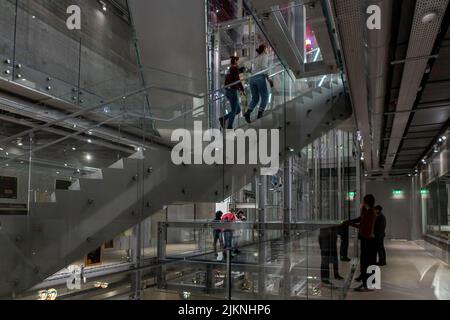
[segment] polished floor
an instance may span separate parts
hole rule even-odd
[[[348,293],[347,299],[352,300],[450,300],[450,270],[449,266],[421,246],[420,242],[400,241],[386,241],[387,259],[387,265],[381,268],[381,289],[368,292],[356,292],[351,288]],[[351,287],[353,288],[361,284],[353,280]],[[358,272],[356,272],[354,277],[358,277]]]

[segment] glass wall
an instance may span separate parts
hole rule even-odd
[[[447,139],[450,135],[449,130],[439,138],[433,152],[432,156],[423,160],[421,166],[419,175],[420,187],[415,191],[419,196],[421,202],[420,206],[422,211],[423,223],[423,227],[425,234],[434,237],[438,239],[446,241],[450,240],[450,174],[448,170],[449,159],[449,144]]]

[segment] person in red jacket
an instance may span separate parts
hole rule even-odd
[[[233,230],[231,229],[226,229],[223,231],[224,239],[224,249],[231,249],[232,247]],[[230,212],[226,213],[222,215],[221,220],[223,222],[233,222],[237,220],[236,214],[235,213],[235,209],[230,209]]]
[[[360,241],[361,252],[360,257],[360,276],[355,280],[362,281],[362,285],[355,289],[357,291],[369,291],[367,284],[367,280],[370,275],[366,272],[368,267],[376,264],[376,240],[374,230],[377,216],[374,210],[375,200],[374,195],[368,194],[363,199],[363,203],[361,207],[361,216],[355,219],[346,221],[347,224],[359,229],[358,237]]]

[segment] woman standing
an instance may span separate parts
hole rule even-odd
[[[261,44],[256,50],[258,54],[257,58],[255,59],[255,63],[252,72],[258,74],[252,77],[249,82],[250,84],[252,99],[250,103],[249,108],[244,115],[246,122],[251,123],[250,116],[253,111],[258,104],[259,103],[258,119],[262,117],[268,102],[269,96],[266,80],[270,83],[271,87],[273,87],[273,81],[269,77],[267,72],[263,72],[268,68],[269,62],[268,50],[265,44]]]

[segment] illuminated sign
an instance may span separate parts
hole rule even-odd
[[[392,198],[395,199],[404,199],[404,190],[400,189],[395,189],[393,190],[392,191]]]
[[[429,190],[424,188],[420,190],[420,193],[423,195],[428,195],[429,194]]]
[[[355,191],[351,191],[347,193],[347,200],[353,201],[354,200],[356,196],[356,192]]]

